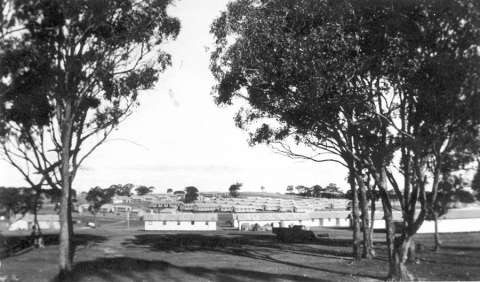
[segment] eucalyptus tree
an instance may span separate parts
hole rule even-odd
[[[234,198],[238,197],[239,195],[239,191],[241,188],[243,184],[238,182],[231,185],[230,184],[229,191],[229,195]]]
[[[197,200],[197,199],[199,195],[199,191],[196,187],[192,186],[187,186],[185,189],[184,196],[185,194],[184,201],[186,203],[192,203]]]
[[[251,144],[263,143],[276,143],[280,151],[285,152],[291,157],[305,158],[317,162],[334,161],[346,167],[349,172],[349,182],[354,193],[352,215],[354,229],[353,240],[353,254],[356,259],[360,259],[359,218],[356,178],[364,170],[359,167],[357,152],[358,123],[369,107],[365,100],[369,89],[357,87],[350,82],[359,72],[360,64],[355,59],[358,47],[354,37],[345,36],[341,15],[347,7],[342,3],[329,3],[325,1],[238,1],[230,4],[227,10],[213,23],[212,32],[216,37],[216,49],[212,54],[212,64],[211,69],[218,81],[216,101],[220,104],[227,104],[237,97],[246,100],[250,107],[240,111],[236,118],[237,125],[251,131]],[[289,139],[321,151],[318,156],[309,156],[295,153],[285,140]],[[371,254],[369,236],[365,233],[364,238],[365,245],[364,254],[368,258]],[[365,211],[363,219],[369,222]],[[228,39],[234,39],[233,43]]]
[[[91,188],[87,193],[86,198],[85,196],[86,201],[90,204],[88,210],[93,214],[94,218],[95,228],[97,225],[96,216],[100,209],[104,204],[111,203],[112,199],[115,194],[115,190],[110,188],[104,189],[98,186]]]
[[[478,138],[480,96],[478,92],[479,78],[479,4],[474,1],[401,1],[393,2],[369,1],[274,1],[241,0],[231,3],[226,11],[213,23],[212,31],[216,37],[216,48],[212,54],[212,70],[218,82],[216,99],[219,104],[230,104],[238,98],[248,103],[248,108],[241,110],[236,118],[236,124],[251,131],[251,144],[282,141],[291,136],[298,142],[338,157],[330,158],[314,158],[294,153],[283,143],[290,155],[321,161],[334,161],[345,165],[349,171],[355,212],[356,206],[355,182],[360,188],[359,198],[366,203],[365,185],[369,176],[379,191],[386,222],[389,265],[389,276],[393,279],[413,279],[405,264],[414,235],[424,220],[428,207],[435,203],[440,173],[447,164],[448,156],[461,154],[466,157],[458,165],[468,163],[479,148],[474,141]],[[392,186],[400,202],[405,226],[397,237],[393,228],[392,205],[388,190]],[[427,190],[433,194],[429,201],[426,196]]]
[[[398,238],[394,238],[394,233],[389,231],[394,250],[391,254],[391,275],[401,279],[413,278],[405,266],[409,248],[413,237],[425,219],[428,209],[437,202],[438,185],[442,171],[458,169],[471,161],[478,152],[478,140],[480,120],[480,114],[478,110],[480,103],[479,87],[480,55],[479,51],[480,33],[480,4],[475,1],[427,1],[405,2],[400,1],[394,5],[385,5],[382,9],[384,13],[374,13],[364,6],[358,5],[360,9],[366,9],[368,14],[374,14],[370,22],[372,29],[372,39],[383,43],[387,56],[382,62],[385,66],[385,79],[389,81],[393,95],[397,97],[395,115],[385,115],[379,110],[380,115],[387,123],[400,158],[398,165],[402,183],[392,173],[394,166],[386,167],[381,173],[385,174],[396,193],[402,209],[404,227]],[[433,195],[429,200],[426,196],[427,191]],[[420,203],[420,209],[415,208]],[[391,229],[391,222],[387,228]]]
[[[170,56],[160,50],[161,42],[177,36],[180,26],[178,20],[169,16],[166,11],[171,0],[149,0],[145,1],[123,0],[119,1],[71,0],[32,0],[28,1],[12,0],[10,4],[12,22],[21,30],[9,33],[1,42],[0,62],[2,115],[2,154],[24,177],[29,182],[34,182],[36,177],[48,184],[52,189],[61,190],[59,265],[61,275],[69,274],[73,258],[71,210],[71,187],[81,165],[106,139],[122,120],[131,114],[137,104],[140,91],[153,87],[159,75],[170,63]]]
[[[139,186],[134,189],[137,194],[138,195],[143,196],[141,195],[146,195],[153,192],[154,191],[154,187],[149,187],[142,185]]]

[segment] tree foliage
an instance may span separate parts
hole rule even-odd
[[[115,190],[111,188],[103,189],[101,187],[97,186],[92,188],[87,192],[86,198],[85,198],[90,205],[89,206],[89,210],[92,214],[96,215],[100,209],[103,205],[111,202],[112,198],[115,194]]]
[[[443,171],[461,168],[477,154],[480,119],[479,71],[480,65],[480,6],[478,1],[399,1],[395,2],[367,1],[281,1],[240,0],[230,3],[228,7],[212,25],[216,48],[211,55],[211,69],[218,82],[215,97],[218,104],[228,104],[245,99],[249,106],[241,109],[235,120],[238,126],[251,132],[250,144],[264,143],[276,144],[291,157],[301,157],[318,162],[334,161],[348,167],[349,181],[353,190],[358,185],[360,203],[366,204],[365,176],[372,178],[381,196],[386,221],[391,277],[395,279],[412,279],[405,267],[405,259],[413,237],[425,218],[429,206],[436,202],[440,176]],[[390,185],[403,210],[405,228],[397,239],[393,230],[391,198],[388,193]],[[294,153],[287,139],[321,151],[312,156]],[[428,189],[434,194],[429,200],[426,196]]]
[[[153,192],[154,191],[154,187],[149,187],[142,185],[137,187],[136,186],[135,190],[138,196],[139,195],[145,195]]]
[[[345,198],[345,195],[335,183],[331,183],[325,187],[325,188],[317,184],[312,186],[313,187],[309,187],[302,185],[296,185],[295,189],[298,193],[293,193],[294,187],[291,185],[287,187],[287,191],[290,193],[305,197],[326,198]]]
[[[4,153],[13,161],[18,162],[17,157],[27,158],[28,164],[46,178],[51,186],[58,187],[61,181],[59,168],[61,156],[48,151],[60,152],[65,144],[61,141],[66,124],[69,123],[71,143],[69,161],[72,167],[72,180],[85,158],[102,142],[115,126],[133,111],[140,90],[151,88],[157,80],[158,74],[170,64],[170,57],[157,47],[167,38],[176,36],[179,28],[178,20],[168,16],[165,10],[170,1],[156,0],[137,2],[126,0],[116,1],[13,1],[13,14],[18,26],[24,27],[23,32],[13,34],[1,42],[0,73],[4,79],[1,93],[4,110]],[[20,165],[23,172],[27,169]]]
[[[197,188],[193,186],[189,186],[185,188],[185,195],[184,202],[187,203],[191,203],[197,200],[199,194],[197,193],[199,192]]]
[[[171,0],[151,0],[143,1],[123,0],[119,1],[75,0],[14,0],[7,1],[9,10],[3,13],[9,15],[8,24],[2,23],[2,39],[0,43],[0,69],[1,83],[0,87],[2,142],[2,154],[24,177],[33,187],[46,183],[53,189],[62,189],[60,217],[61,226],[60,237],[60,269],[63,276],[71,271],[72,254],[71,239],[73,231],[71,221],[71,187],[79,168],[97,147],[101,145],[120,122],[131,114],[137,104],[140,91],[153,87],[159,75],[170,63],[170,56],[160,50],[160,45],[167,39],[176,37],[180,28],[178,20],[169,16],[166,11]],[[35,171],[39,179],[34,179],[28,171]]]
[[[41,201],[35,202],[36,193],[33,189],[29,188],[0,187],[0,208],[5,211],[7,216],[10,217],[16,214],[24,214],[28,212],[32,212],[34,209],[34,205],[37,204],[37,209],[42,205]]]
[[[427,216],[428,219],[433,219],[432,213],[435,212],[437,216],[441,216],[447,213],[449,208],[454,207],[459,203],[472,203],[475,201],[475,197],[471,193],[465,189],[467,185],[463,179],[459,176],[453,175],[449,175],[451,176],[446,176],[440,181],[437,195],[438,199],[435,203],[432,210],[429,210],[429,214]],[[429,192],[426,197],[430,197],[433,195]]]
[[[480,200],[480,161],[479,164],[477,167],[477,169],[471,183],[471,189],[476,193],[475,195],[477,200]]]
[[[239,196],[239,191],[243,184],[238,182],[237,183],[230,185],[229,190],[229,195],[234,198]]]
[[[124,185],[120,184],[114,184],[109,187],[111,189],[114,191],[115,191],[115,195],[121,196],[125,196],[129,197],[132,195],[132,191],[134,187],[134,185],[130,183]]]

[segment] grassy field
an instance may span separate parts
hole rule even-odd
[[[373,260],[354,263],[350,259],[351,249],[346,239],[350,235],[349,230],[330,230],[331,235],[342,240],[290,244],[278,242],[272,234],[257,232],[232,232],[226,231],[189,233],[163,232],[146,232],[134,228],[128,229],[121,223],[106,225],[97,229],[77,229],[75,243],[76,247],[74,273],[76,281],[354,281],[363,280],[372,281],[385,279],[387,268],[385,254],[381,240],[382,234],[377,234],[378,257]],[[431,236],[421,236],[416,239],[424,247],[418,252],[419,262],[408,266],[420,279],[431,280],[480,280],[480,233],[442,235],[445,247],[439,253],[432,252]],[[29,249],[21,254],[4,259],[0,268],[0,277],[7,277],[21,281],[54,281],[57,270],[57,241],[55,236],[49,236],[45,249]]]

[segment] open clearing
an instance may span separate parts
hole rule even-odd
[[[76,281],[333,281],[372,281],[385,279],[387,266],[382,242],[377,242],[378,257],[372,261],[364,261],[352,264],[350,243],[346,238],[351,235],[349,230],[330,230],[337,240],[329,242],[303,243],[290,244],[278,242],[273,234],[262,232],[219,231],[215,232],[148,232],[137,230],[129,230],[121,225],[106,225],[95,230],[83,229],[76,230],[76,247],[74,272]],[[431,235],[418,237],[417,241],[424,246],[418,253],[418,263],[410,264],[409,269],[421,279],[432,280],[480,280],[480,233],[465,233],[455,235],[443,234],[442,239],[445,246],[439,253],[432,252]],[[45,249],[33,249],[2,260],[0,271],[0,277],[16,278],[22,281],[54,281],[57,271],[57,243],[55,237],[48,237],[46,241],[47,245]],[[383,234],[376,233],[376,241],[381,241]]]

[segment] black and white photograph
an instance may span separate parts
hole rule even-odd
[[[0,0],[0,282],[43,282],[256,281],[480,281],[480,0]]]

